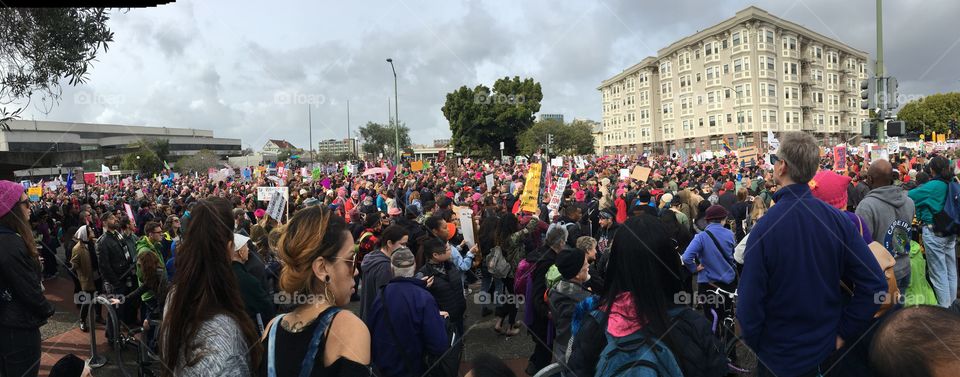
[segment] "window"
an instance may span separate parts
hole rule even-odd
[[[777,112],[773,110],[772,109],[769,113],[769,122],[774,123],[778,122],[777,121]]]
[[[714,79],[714,67],[708,67],[706,70],[706,78],[707,80],[711,80]]]
[[[724,64],[723,67],[723,73],[725,74],[729,74],[729,64]]]
[[[695,58],[696,59],[700,59],[700,51],[701,50],[697,49],[694,54]]]
[[[704,126],[704,122],[703,118],[699,118],[699,127],[703,127]]]
[[[800,117],[799,112],[793,112],[793,117],[794,123],[799,124],[800,122]]]
[[[812,53],[813,57],[818,59],[822,59],[822,48],[817,46],[815,46],[814,48],[813,46],[813,51]]]
[[[709,124],[711,128],[716,127],[716,118],[714,115],[710,115],[712,116],[709,116]]]
[[[735,59],[734,62],[734,72],[739,72],[743,71],[743,67],[742,60],[740,59]]]
[[[784,62],[784,74],[797,74],[798,70],[798,68],[797,63],[792,63]]]
[[[702,105],[703,103],[703,97],[701,96],[697,96],[697,101],[698,105]]]
[[[727,123],[732,123],[732,114],[728,113],[727,115],[726,113],[726,119]]]
[[[785,37],[783,40],[783,49],[786,50],[796,50],[797,48],[797,41],[795,38],[791,37]]]
[[[696,73],[696,81],[699,82],[701,81],[701,77],[702,77],[700,73]]]
[[[768,121],[768,111],[766,110],[761,110],[761,119],[763,123],[767,123]]]
[[[774,43],[774,32],[770,30],[764,30],[765,40],[765,42],[770,44]]]
[[[661,94],[667,94],[671,92],[672,90],[672,83],[668,82],[661,84]]]
[[[767,87],[767,96],[775,98],[776,96],[776,85],[774,84],[768,84]]]
[[[736,32],[732,34],[732,45],[735,46],[739,46],[741,43],[741,34],[740,32]]]
[[[738,111],[737,114],[737,123],[743,123],[745,119],[744,112],[742,111]]]
[[[727,99],[729,99],[731,95],[731,93],[730,89],[724,89],[725,95],[724,97]]]
[[[722,49],[726,49],[728,48],[728,44],[726,39],[725,39],[723,40],[722,41]]]
[[[715,96],[713,91],[707,93],[708,103],[712,104],[713,103],[715,102]]]
[[[791,122],[791,116],[790,118],[791,112],[787,111],[789,112],[785,112],[785,123],[790,124]]]
[[[760,69],[774,70],[775,68],[775,59],[771,57],[764,56],[760,56],[759,59],[759,63]]]

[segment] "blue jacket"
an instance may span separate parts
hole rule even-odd
[[[808,184],[794,184],[782,188],[774,194],[775,205],[755,224],[747,243],[744,267],[740,282],[737,315],[745,342],[774,373],[780,376],[793,376],[815,368],[836,350],[836,336],[843,338],[847,344],[855,343],[870,324],[879,304],[875,304],[875,294],[888,290],[885,277],[877,261],[848,217],[840,211],[813,197]],[[854,296],[844,305],[839,285],[842,277],[854,284]]]
[[[422,361],[424,352],[435,356],[442,355],[449,347],[445,322],[439,314],[439,308],[434,298],[426,288],[423,280],[412,278],[394,278],[384,287],[383,296],[378,295],[373,304],[366,323],[371,332],[373,362],[381,371],[383,377],[415,377],[423,375]],[[391,317],[396,339],[384,320],[384,295]],[[407,363],[415,370],[408,372]]]
[[[682,260],[685,266],[692,272],[696,273],[697,264],[694,259],[698,258],[705,269],[698,274],[698,283],[721,282],[731,284],[736,277],[736,272],[733,267],[735,262],[732,255],[735,245],[734,234],[719,223],[710,223],[703,232],[697,234],[682,255]],[[716,245],[706,232],[710,232],[717,240],[723,249],[718,250]]]

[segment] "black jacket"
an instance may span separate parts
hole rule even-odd
[[[460,270],[449,261],[439,265],[430,263],[425,263],[418,272],[425,277],[434,277],[433,283],[428,289],[438,304],[439,310],[448,312],[452,322],[463,322],[466,308],[466,301],[463,294],[462,277]]]
[[[711,326],[703,315],[685,307],[678,316],[673,318],[677,321],[666,334],[664,344],[672,345],[671,350],[675,357],[685,377],[725,376],[728,371],[727,360],[716,337],[711,330]],[[592,315],[585,315],[580,328],[574,339],[568,365],[573,375],[584,376],[592,376],[599,361],[601,352],[607,343],[605,332]]]
[[[546,282],[546,275],[550,267],[554,265],[556,260],[557,252],[545,245],[538,249],[533,260],[536,264],[533,274],[531,277],[532,291],[534,306],[534,318],[543,320],[545,322],[548,318],[548,314],[550,310],[548,303],[544,299],[544,295],[547,289]]]
[[[39,262],[31,256],[20,236],[10,229],[0,226],[0,283],[0,327],[9,327],[33,329],[38,328],[46,324],[48,318],[54,314],[55,309],[45,298],[41,288],[41,272]]]
[[[126,243],[119,238],[119,233],[111,231],[105,231],[103,235],[97,240],[96,247],[100,271],[103,278],[104,282],[110,284],[115,289],[121,289],[117,292],[127,292],[136,288],[133,285],[135,275],[134,272],[135,262],[133,256],[135,252],[130,250]]]
[[[565,227],[568,232],[568,236],[566,242],[568,246],[575,249],[577,239],[585,233],[581,230],[581,226],[580,224],[565,216],[564,216],[559,219],[559,223]]]

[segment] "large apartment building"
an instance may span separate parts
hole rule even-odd
[[[674,43],[613,77],[603,81],[598,89],[601,93],[603,108],[601,141],[602,153],[640,153],[644,151],[719,150],[723,138],[730,146],[763,144],[767,131],[808,131],[828,145],[856,135],[868,113],[860,109],[859,85],[867,76],[868,54],[755,7],[748,7],[733,17]]]

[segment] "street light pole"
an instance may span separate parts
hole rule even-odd
[[[390,63],[391,67],[394,77],[395,95],[394,108],[395,114],[394,118],[395,124],[395,132],[396,154],[395,164],[398,164],[400,159],[399,131],[398,103],[397,75],[395,69],[392,58],[389,58],[385,60]]]

